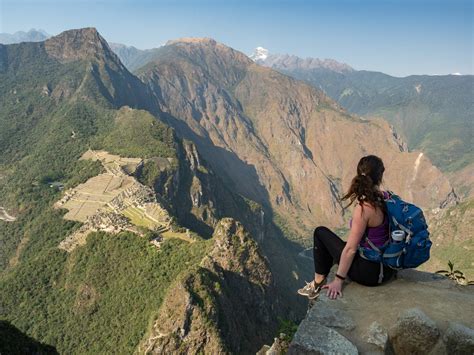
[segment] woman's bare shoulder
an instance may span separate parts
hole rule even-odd
[[[376,207],[371,204],[367,202],[361,201],[363,202],[359,202],[356,204],[356,208],[363,209],[361,210],[365,210],[367,209],[371,211],[375,211],[376,209]]]

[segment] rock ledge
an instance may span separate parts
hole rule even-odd
[[[289,348],[289,354],[358,354],[470,354],[474,353],[474,319],[471,311],[474,307],[474,287],[460,286],[439,275],[411,270],[400,271],[397,279],[379,287],[370,288],[351,283],[343,289],[344,297],[335,301],[328,299],[324,292],[309,310],[307,315],[300,325]]]

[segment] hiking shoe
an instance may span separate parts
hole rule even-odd
[[[325,278],[321,283],[316,284],[314,280],[311,282],[306,282],[306,285],[302,288],[297,291],[298,294],[308,297],[311,300],[317,298],[320,292],[322,287],[325,284],[326,280]]]

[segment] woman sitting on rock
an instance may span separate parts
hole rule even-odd
[[[382,160],[378,157],[371,155],[362,158],[359,162],[357,168],[357,174],[353,179],[347,194],[341,199],[350,201],[348,207],[357,200],[352,216],[350,233],[346,243],[330,230],[322,226],[316,228],[314,232],[314,245],[313,252],[315,268],[315,279],[297,292],[311,299],[316,298],[322,288],[327,289],[328,298],[335,299],[342,294],[342,285],[347,276],[353,281],[366,286],[375,286],[379,284],[379,278],[385,281],[392,277],[394,270],[380,264],[369,261],[361,257],[358,252],[358,246],[369,247],[367,240],[364,236],[368,237],[369,242],[377,247],[383,246],[389,237],[389,225],[384,200],[388,194],[380,190],[379,186],[382,181],[383,174],[385,169]],[[327,277],[331,268],[335,264],[339,265],[333,281],[326,285]]]

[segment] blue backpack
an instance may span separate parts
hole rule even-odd
[[[432,243],[429,238],[428,227],[422,211],[419,207],[404,201],[398,196],[389,191],[388,197],[385,201],[389,222],[389,239],[384,246],[378,248],[365,236],[365,240],[369,244],[370,248],[359,246],[359,252],[362,257],[370,261],[381,263],[381,270],[383,264],[395,269],[415,268],[428,260],[430,256],[430,250]],[[405,237],[403,241],[394,241],[391,236],[391,232],[395,230],[401,230],[405,232]]]

